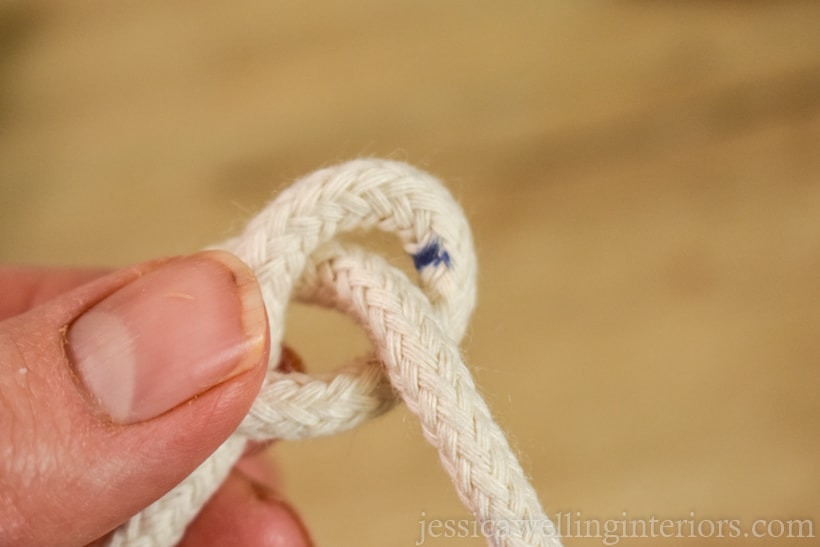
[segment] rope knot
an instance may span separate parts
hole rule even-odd
[[[391,408],[399,396],[420,420],[426,439],[438,449],[443,466],[452,478],[461,499],[482,523],[538,523],[531,531],[487,538],[494,546],[561,545],[554,530],[504,436],[475,387],[457,349],[476,301],[476,261],[469,226],[459,205],[435,178],[401,162],[362,159],[317,171],[295,183],[251,220],[241,235],[218,246],[244,260],[257,275],[265,301],[271,333],[271,348],[281,348],[287,305],[294,300],[334,308],[354,318],[368,333],[374,352],[353,359],[328,375],[314,376],[297,371],[277,371],[278,349],[272,352],[266,378],[257,399],[236,433],[180,485],[115,532],[111,545],[173,545],[240,456],[247,440],[292,439],[339,433]],[[338,241],[338,234],[373,227],[396,235],[418,271],[418,285],[381,257],[355,245]]]

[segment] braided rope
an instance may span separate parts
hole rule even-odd
[[[457,349],[475,302],[475,259],[469,227],[459,206],[436,179],[407,165],[383,160],[358,160],[315,172],[289,188],[249,223],[242,235],[219,246],[243,259],[259,278],[269,319],[272,352],[267,375],[259,396],[236,433],[177,487],[113,533],[110,546],[171,546],[180,540],[186,527],[223,481],[250,439],[295,439],[342,432],[392,407],[397,393],[421,420],[424,436],[436,449],[464,504],[473,512],[492,546],[561,546],[558,536],[506,440],[477,391]],[[366,329],[374,348],[373,355],[359,357],[328,375],[316,376],[276,371],[287,305],[293,298],[337,309],[353,317]],[[339,233],[374,227],[397,235],[419,271],[419,287],[380,257],[358,247],[333,240]]]

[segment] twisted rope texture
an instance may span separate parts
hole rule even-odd
[[[492,545],[507,547],[536,546],[559,547],[560,541],[506,439],[479,394],[457,349],[475,303],[476,269],[471,232],[459,205],[436,179],[405,164],[381,160],[357,160],[315,172],[287,189],[248,224],[242,235],[218,246],[239,256],[255,272],[263,292],[271,331],[271,355],[267,376],[257,399],[236,433],[172,491],[114,532],[110,546],[170,546],[180,541],[186,527],[226,477],[249,440],[296,439],[342,432],[391,408],[397,393],[421,422],[425,437],[436,449],[464,504],[472,511]],[[354,318],[367,331],[374,349],[373,354],[355,358],[332,374],[316,376],[296,372],[282,373],[276,369],[287,304],[293,299],[337,309]],[[419,286],[376,254],[336,239],[340,233],[375,228],[397,235],[419,272]]]

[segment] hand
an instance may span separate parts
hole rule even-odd
[[[120,271],[0,268],[0,545],[82,545],[103,541],[107,533],[163,495],[190,473],[234,431],[252,404],[263,379],[268,355],[268,332],[263,303],[256,280],[246,266],[227,252],[206,252],[188,257],[156,261]],[[270,469],[250,456],[242,461],[186,532],[182,545],[302,546],[311,543],[297,515],[273,493]]]

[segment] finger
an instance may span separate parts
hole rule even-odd
[[[282,500],[271,490],[247,478],[240,472],[235,470],[188,528],[180,547],[300,547],[312,545],[312,541],[301,519],[288,503]]]
[[[69,290],[98,278],[110,271],[102,268],[82,269],[72,269],[25,267],[7,267],[0,267],[0,320],[25,312],[37,305]]]
[[[271,491],[277,492],[281,490],[282,484],[281,478],[278,466],[274,464],[274,459],[271,454],[270,446],[266,447],[258,447],[256,451],[250,453],[246,453],[237,463],[235,467],[237,471],[254,483],[262,486]]]
[[[267,325],[259,288],[247,267],[228,253],[208,252],[116,272],[81,286],[22,315],[0,322],[0,477],[0,545],[86,544],[105,534],[179,483],[235,430],[256,396],[264,375],[268,349]]]

